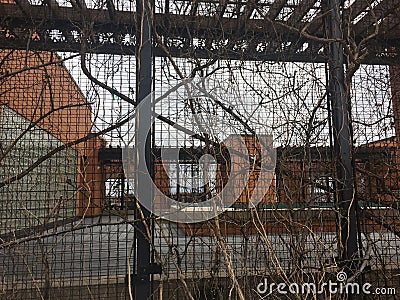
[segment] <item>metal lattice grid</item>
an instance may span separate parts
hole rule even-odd
[[[324,35],[320,1],[264,1],[253,8],[249,3],[157,2],[155,24],[152,83],[155,96],[154,111],[161,115],[152,127],[151,170],[155,184],[162,193],[203,212],[211,210],[206,201],[220,194],[235,169],[235,160],[226,153],[224,144],[231,135],[244,141],[241,150],[252,165],[241,174],[250,176],[243,190],[231,189],[233,202],[219,218],[193,224],[170,222],[153,216],[144,228],[135,194],[138,190],[123,164],[122,149],[137,142],[135,133],[136,101],[142,82],[136,78],[145,62],[134,57],[136,41],[135,3],[117,2],[98,3],[70,2],[45,4],[18,1],[10,3],[2,2],[1,37],[0,76],[1,122],[0,192],[2,201],[0,223],[1,296],[6,298],[41,299],[132,298],[141,288],[142,261],[138,257],[143,249],[143,237],[149,242],[152,256],[148,269],[152,298],[185,299],[255,298],[257,285],[265,278],[274,283],[316,283],[336,279],[337,273],[347,267],[341,256],[343,249],[340,214],[341,179],[338,175],[332,103],[332,80],[327,62],[331,60],[325,45],[288,32],[286,26],[301,28],[310,21],[309,33]],[[398,113],[398,72],[395,49],[398,4],[388,1],[368,3],[353,1],[344,6],[344,15],[349,14],[356,43],[372,31],[373,13],[383,28],[376,40],[366,43],[370,56],[362,58],[365,63],[391,63],[387,65],[362,65],[352,74],[353,60],[347,65],[346,84],[352,83],[349,99],[351,126],[353,200],[357,202],[357,256],[351,259],[352,268],[360,272],[356,283],[370,282],[374,287],[398,287]],[[260,182],[260,143],[271,143],[276,149],[276,163],[271,184]],[[169,90],[189,77],[206,85],[209,98],[186,90]],[[277,25],[275,34],[265,35],[265,14]],[[178,160],[164,161],[161,153],[178,149]],[[254,209],[250,199],[259,192],[263,197]],[[86,31],[86,16],[96,25]],[[163,202],[155,197],[153,205],[162,207]],[[182,134],[182,127],[198,135]],[[235,26],[245,29],[246,35],[234,30]],[[41,51],[37,49],[68,51],[60,53]],[[31,25],[37,19],[50,21]],[[275,288],[271,297],[281,297]],[[238,187],[243,177],[234,180]],[[28,40],[32,51],[26,50]]]

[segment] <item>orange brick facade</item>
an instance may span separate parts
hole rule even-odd
[[[57,63],[60,59],[55,53],[8,50],[2,50],[0,54],[0,72],[4,77],[0,82],[0,104],[9,107],[53,136],[65,144],[84,138],[92,131],[92,113],[91,109],[82,93],[65,67],[61,63]],[[80,216],[84,215],[96,215],[101,213],[104,184],[98,158],[98,153],[101,143],[99,139],[92,139],[72,146],[77,152],[78,157],[77,168],[76,214]]]
[[[4,51],[0,53],[0,71],[2,75],[12,74],[3,78],[0,86],[1,104],[9,107],[50,133],[65,144],[86,137],[92,130],[92,112],[84,96],[65,67],[58,63],[59,57],[55,54],[47,52]],[[259,182],[260,170],[258,165],[254,164],[247,174],[250,178],[242,191],[232,191],[241,195],[236,199],[236,204],[248,204],[252,196],[262,195],[261,204],[280,202],[292,205],[298,203],[309,203],[315,194],[315,187],[319,188],[315,180],[321,178],[333,178],[334,169],[330,159],[314,157],[307,162],[302,158],[285,154],[287,149],[283,149],[283,154],[278,161],[276,175],[272,174],[265,182]],[[378,156],[356,161],[357,190],[362,200],[373,199],[377,201],[394,201],[400,194],[398,183],[398,171],[400,152],[397,141],[400,137],[400,67],[390,67],[392,101],[396,133],[395,138],[364,145],[360,148],[386,149],[386,154],[390,156],[390,161],[383,162]],[[107,174],[98,158],[98,151],[104,145],[98,137],[72,146],[78,152],[77,174],[76,215],[100,215],[105,205],[105,182]],[[170,194],[169,179],[161,163],[156,160],[154,164],[154,180],[161,192],[167,195]],[[217,167],[215,193],[220,192],[229,177],[229,165],[219,163]],[[241,149],[256,161],[259,159],[259,142],[250,136],[241,136],[247,149]],[[272,138],[267,136],[263,142],[272,146]],[[154,202],[158,207],[164,205],[157,197]],[[237,171],[232,163],[232,170]],[[329,184],[325,187],[329,189]]]

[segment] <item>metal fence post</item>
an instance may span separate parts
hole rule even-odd
[[[346,90],[343,47],[339,41],[334,41],[329,43],[330,94],[330,98],[332,111],[332,116],[334,143],[334,157],[336,165],[336,177],[337,199],[339,206],[339,217],[341,229],[339,242],[341,246],[339,257],[345,264],[346,269],[351,273],[355,266],[354,261],[358,252],[357,240],[356,202],[352,158],[352,142],[351,127],[349,112],[349,95],[346,94]],[[341,4],[341,0],[328,0],[328,34],[330,39],[338,40],[343,38],[343,31],[340,12]]]
[[[137,54],[136,58],[137,66],[136,82],[137,92],[137,102],[139,103],[151,94],[152,88],[152,66],[151,15],[150,1],[144,0],[138,0],[136,5],[137,11]],[[144,155],[138,152],[136,165],[137,169],[136,187],[136,194],[147,199],[138,199],[147,203],[151,203],[152,191],[148,188],[152,185],[148,182],[148,177],[142,175],[148,172],[148,166],[151,166],[151,137],[147,129],[151,127],[151,101],[145,101],[141,103],[141,108],[136,117],[136,138],[135,140],[138,151],[145,151]],[[147,228],[150,228],[150,212],[140,204],[142,215],[138,214],[135,217],[143,217],[142,221],[137,221],[136,236],[136,259],[135,299],[142,300],[148,299],[151,294],[150,269],[150,243],[147,236]],[[145,147],[141,147],[142,144],[145,143]],[[145,157],[144,161],[142,157]]]

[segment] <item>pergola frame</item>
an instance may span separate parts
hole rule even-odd
[[[165,1],[164,13],[155,13],[151,21],[155,32],[164,45],[153,41],[153,52],[156,57],[170,55],[178,57],[276,61],[327,62],[323,39],[327,38],[326,19],[329,10],[325,0],[301,0],[298,5],[290,4],[294,1],[278,0],[260,4],[256,1],[231,2],[223,1],[217,7],[213,16],[200,13],[198,6],[202,1],[192,0],[190,12],[177,14],[169,10],[169,1]],[[87,8],[84,1],[71,0],[72,7],[60,6],[56,0],[44,1],[43,5],[33,5],[27,0],[15,0],[17,4],[0,3],[0,48],[15,49],[28,49],[80,52],[82,39],[87,39],[87,52],[97,53],[135,55],[137,36],[136,29],[137,11],[118,11],[112,1],[108,0],[103,8]],[[357,0],[343,11],[343,18],[349,26],[344,30],[357,43],[370,36],[363,47],[369,53],[361,62],[371,64],[394,64],[398,61],[396,46],[400,44],[400,21],[398,17],[400,3],[395,0],[382,0],[372,8],[373,1]],[[238,6],[237,15],[227,15],[226,6],[233,3]],[[268,11],[262,16],[254,16],[261,8]],[[282,16],[284,10],[293,11]],[[311,19],[305,16],[315,12]]]
[[[135,12],[117,11],[113,0],[107,0],[104,7],[97,9],[88,8],[83,1],[71,0],[72,7],[61,7],[56,0],[44,0],[42,5],[33,5],[27,0],[15,0],[15,4],[0,3],[0,48],[101,53],[127,55],[135,55],[138,61],[137,76],[137,103],[141,103],[152,91],[152,59],[156,56],[273,61],[330,62],[330,98],[332,113],[335,156],[338,167],[336,171],[340,186],[336,195],[340,210],[338,214],[341,224],[340,242],[343,248],[340,255],[350,273],[355,267],[354,262],[358,254],[356,203],[354,199],[351,134],[348,103],[345,89],[343,44],[351,40],[353,44],[361,46],[358,50],[368,54],[355,63],[382,64],[398,64],[398,50],[396,46],[400,44],[400,2],[396,0],[384,0],[378,1],[356,0],[345,9],[340,0],[301,0],[295,5],[287,0],[276,0],[261,4],[256,0],[237,2],[237,13],[227,17],[225,11],[229,3],[225,0],[219,1],[213,16],[204,16],[199,11],[199,3],[205,0],[192,0],[190,10],[185,14],[170,12],[169,1],[165,1],[164,13],[155,14],[149,1],[137,0]],[[139,216],[143,221],[139,226],[136,237],[137,259],[134,279],[136,288],[135,292],[137,299],[147,299],[151,292],[150,276],[152,272],[150,244],[145,235],[146,226],[150,226],[150,214],[145,208]],[[145,143],[147,149],[151,149],[151,141],[146,131],[142,132],[140,128],[147,128],[151,118],[151,105],[146,105],[136,119],[136,144]],[[152,196],[145,178],[139,174],[136,179],[137,192],[150,202]],[[144,173],[151,163],[150,153],[137,153],[139,173]],[[259,11],[261,6],[268,6],[268,10],[262,17],[254,18],[254,13]],[[280,13],[286,8],[292,11],[280,19]],[[313,10],[317,11],[312,19],[305,18]]]

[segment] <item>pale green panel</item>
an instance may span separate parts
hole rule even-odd
[[[77,165],[77,152],[72,149],[65,149],[48,158],[22,178],[0,189],[0,195],[2,210],[0,217],[0,229],[2,233],[39,225],[48,222],[59,220],[73,216],[75,212]],[[0,156],[0,176],[1,182],[20,174],[29,168],[38,160],[54,149],[62,145],[62,142],[40,127],[35,126],[25,132],[31,123],[25,118],[8,107],[3,106],[1,111],[0,130],[1,151]],[[11,147],[11,151],[6,151]]]

